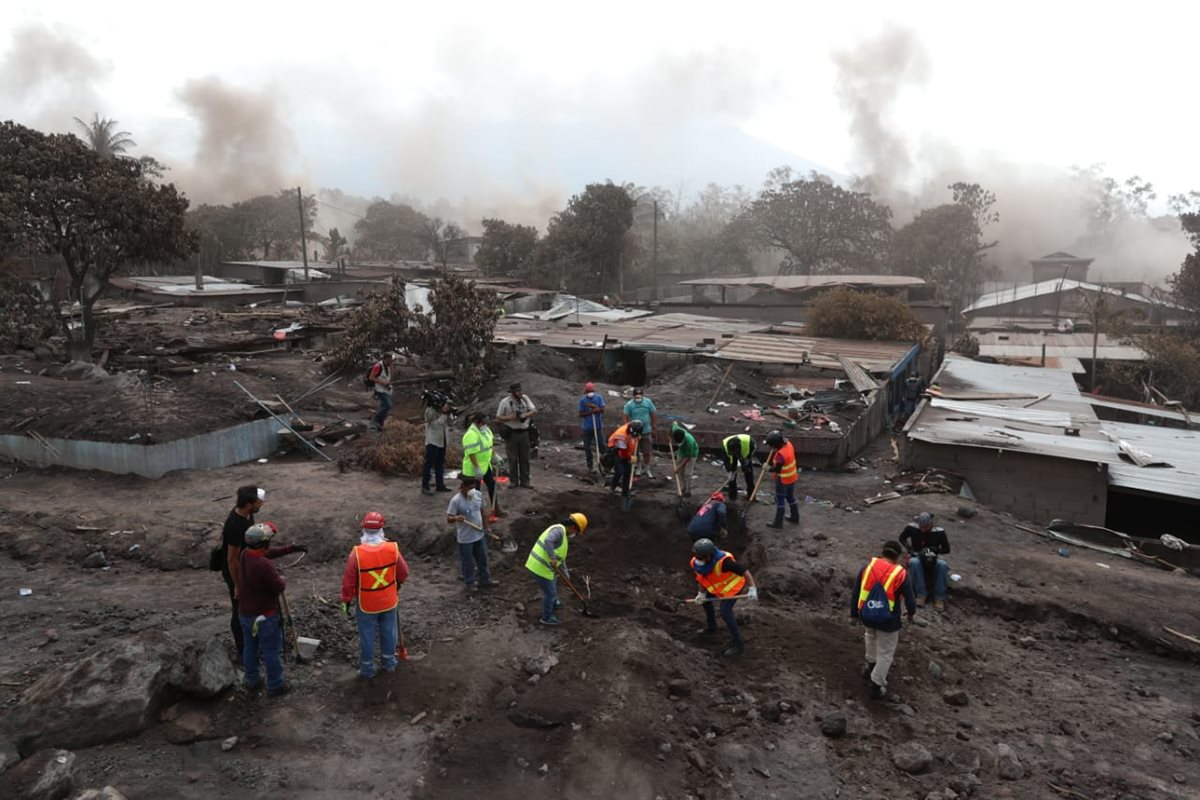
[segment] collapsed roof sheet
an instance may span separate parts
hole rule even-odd
[[[1104,430],[1116,437],[1151,455],[1156,464],[1166,463],[1170,466],[1140,466],[1122,460],[1109,468],[1109,484],[1125,489],[1157,494],[1165,494],[1200,501],[1200,431],[1188,430],[1105,421],[1102,425]]]

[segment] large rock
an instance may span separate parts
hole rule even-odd
[[[0,780],[0,797],[22,798],[26,800],[64,800],[72,795],[74,788],[76,765],[76,755],[66,750],[45,750],[33,754],[5,773]]]
[[[1007,780],[1019,780],[1024,777],[1025,771],[1016,753],[1011,746],[1001,743],[997,749],[997,771],[1000,778]]]
[[[205,643],[195,642],[188,646],[179,663],[181,670],[172,670],[169,681],[187,694],[206,699],[217,696],[235,685],[238,679],[238,673],[226,654],[224,646],[219,638],[212,638]]]
[[[914,742],[906,742],[896,747],[893,753],[892,760],[896,767],[910,774],[919,774],[927,772],[932,762],[932,754],[921,745]]]
[[[826,715],[822,719],[820,725],[821,734],[831,738],[840,738],[846,734],[848,725],[847,714],[843,711],[839,710]]]

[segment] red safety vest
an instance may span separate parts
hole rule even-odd
[[[393,610],[398,604],[398,586],[396,580],[396,571],[399,555],[398,543],[386,541],[379,545],[359,545],[353,549],[358,565],[359,577],[358,606],[361,611],[374,614]]]
[[[861,610],[871,591],[877,584],[882,583],[887,596],[890,611],[894,611],[897,595],[897,590],[906,578],[906,570],[898,564],[893,564],[885,559],[879,558],[873,558],[863,573],[857,608]]]
[[[706,574],[702,574],[696,571],[697,561],[694,557],[690,563],[697,581],[705,591],[719,598],[731,597],[738,595],[746,582],[744,575],[729,572],[724,569],[727,560],[732,560],[732,554],[718,552],[719,558],[711,570]]]
[[[780,466],[777,476],[781,483],[786,485],[798,482],[798,472],[794,446],[790,441],[786,441],[784,445],[777,450],[776,459]]]

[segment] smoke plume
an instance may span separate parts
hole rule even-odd
[[[94,112],[104,115],[95,86],[112,72],[109,64],[95,57],[63,31],[38,25],[31,25],[14,30],[10,48],[0,61],[0,107],[6,108],[5,117],[15,116],[14,112],[20,112],[20,121],[35,128],[58,132],[76,131],[74,116],[89,120]]]
[[[891,27],[857,47],[834,54],[839,100],[850,113],[850,131],[861,172],[872,191],[892,208],[897,226],[907,223],[920,209],[951,201],[948,185],[958,181],[978,183],[995,194],[1000,221],[984,231],[986,239],[1000,242],[987,258],[999,268],[1003,279],[1026,282],[1030,277],[1029,260],[1059,250],[1095,259],[1088,277],[1095,280],[1136,280],[1155,284],[1176,270],[1190,245],[1171,219],[1151,219],[1135,214],[1119,214],[1099,226],[1089,209],[1104,189],[1098,175],[1074,172],[1065,165],[1051,166],[1019,163],[1001,157],[970,153],[927,131],[916,133],[899,130],[889,119],[889,113],[906,90],[918,89],[932,75],[930,60],[916,34]]]

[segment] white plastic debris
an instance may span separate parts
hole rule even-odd
[[[960,574],[951,574],[949,577],[952,582],[957,582],[961,581],[962,577]]]
[[[266,458],[261,458],[257,460],[257,463],[262,464],[268,463],[268,459]]]
[[[21,597],[29,596],[33,594],[33,590],[31,588],[27,588],[21,587],[18,591]]]

